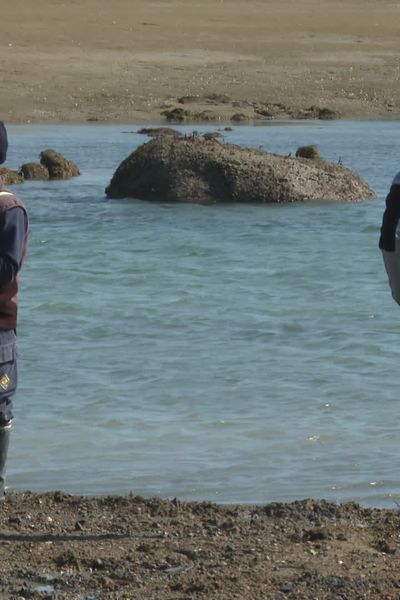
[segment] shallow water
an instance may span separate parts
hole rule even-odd
[[[8,482],[13,489],[60,489],[81,494],[125,493],[233,502],[265,502],[313,497],[342,501],[350,499],[374,506],[395,506],[400,499],[400,310],[391,299],[377,245],[384,195],[399,166],[396,154],[400,122],[336,122],[247,127],[236,127],[225,139],[286,154],[307,143],[317,143],[324,157],[357,169],[377,192],[379,198],[360,203],[275,206],[153,204],[140,201],[108,201],[103,192],[119,162],[147,138],[130,133],[136,126],[10,126],[9,168],[35,159],[41,150],[51,146],[79,164],[84,175],[68,182],[27,182],[16,189],[29,206],[31,219],[30,252],[23,276],[18,343],[22,354]],[[195,127],[202,132],[213,127]]]

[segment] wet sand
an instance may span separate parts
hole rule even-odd
[[[186,119],[228,120],[237,112],[246,119],[259,118],[259,107],[268,116],[300,116],[311,106],[331,108],[347,118],[392,118],[400,115],[400,99],[398,45],[398,4],[391,1],[349,0],[170,0],[43,0],[39,3],[28,0],[4,0],[2,4],[2,34],[0,42],[0,69],[2,84],[0,115],[6,122],[159,122],[163,111],[180,105],[177,100],[183,96],[198,96],[191,102]],[[213,94],[228,96],[223,102],[210,99]]]

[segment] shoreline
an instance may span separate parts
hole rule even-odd
[[[66,126],[88,126],[92,127],[103,126],[142,126],[175,128],[183,126],[188,127],[206,127],[213,130],[223,127],[232,127],[232,129],[242,127],[270,127],[284,125],[294,125],[311,124],[320,125],[327,124],[328,121],[310,118],[306,119],[277,118],[266,120],[250,120],[237,123],[233,123],[229,120],[201,121],[190,120],[182,122],[173,122],[155,117],[150,117],[139,116],[134,120],[125,120],[121,118],[108,121],[79,120],[61,121],[54,120],[32,121],[23,119],[19,120],[5,122],[7,127],[14,126]],[[389,116],[384,114],[378,115],[360,115],[344,116],[334,120],[329,120],[330,123],[365,122],[396,122],[400,120],[400,113],[398,114]],[[135,132],[123,132],[126,133],[137,133]]]
[[[293,124],[311,123],[322,124],[335,121],[398,121],[400,117],[400,110],[388,112],[383,106],[362,108],[358,110],[343,111],[337,108],[335,101],[331,101],[330,107],[310,105],[284,105],[278,102],[260,102],[256,100],[236,101],[230,98],[222,102],[207,99],[219,95],[212,93],[197,100],[195,94],[188,104],[173,98],[147,110],[138,110],[125,113],[120,105],[113,116],[105,115],[106,109],[100,102],[95,110],[90,110],[89,106],[83,105],[79,116],[67,107],[61,117],[57,111],[49,111],[46,117],[33,117],[25,112],[16,114],[9,110],[9,118],[1,117],[9,125],[134,125],[167,127],[186,126],[207,126],[214,128],[225,126],[235,127],[244,126],[269,126],[282,123]]]
[[[152,128],[169,128],[173,129],[182,127],[195,129],[200,128],[215,131],[221,131],[227,127],[233,130],[237,128],[246,127],[273,127],[285,125],[290,126],[312,125],[319,126],[334,124],[359,123],[387,123],[400,121],[400,113],[393,115],[370,115],[372,114],[361,115],[343,116],[337,119],[331,120],[322,120],[314,118],[305,119],[285,118],[276,118],[264,120],[258,119],[244,121],[239,123],[235,123],[227,119],[216,120],[212,121],[205,120],[169,121],[165,119],[161,119],[156,116],[147,118],[143,116],[139,116],[134,120],[125,120],[122,116],[121,118],[108,121],[94,120],[72,120],[68,121],[62,120],[24,121],[23,119],[14,121],[5,121],[6,127],[19,127],[24,126],[43,127],[47,126],[66,127],[86,126],[95,128],[101,126],[106,127],[121,126],[143,128],[147,127]],[[127,134],[138,133],[133,130],[120,132]]]
[[[400,562],[398,533],[400,522],[400,511],[389,509],[367,509],[351,502],[340,504],[310,499],[293,502],[262,505],[219,505],[209,502],[185,502],[135,496],[75,496],[56,491],[45,493],[17,492],[10,493],[0,511],[1,592],[5,598],[107,598],[208,599],[227,600],[245,598],[326,600],[340,597],[349,600],[384,598],[390,600],[399,598],[397,572]]]

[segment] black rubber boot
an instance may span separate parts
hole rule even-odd
[[[5,500],[5,479],[6,465],[9,443],[11,427],[11,423],[1,426],[0,429],[0,502]]]

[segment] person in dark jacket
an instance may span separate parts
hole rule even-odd
[[[398,226],[400,218],[400,172],[395,177],[392,183],[388,194],[386,198],[386,206],[383,217],[379,242],[379,248],[381,249],[386,270],[393,299],[400,305],[400,231],[398,231]]]
[[[5,187],[0,176],[0,501],[5,499],[5,470],[7,458],[11,426],[14,415],[12,399],[15,393],[17,385],[17,358],[16,339],[18,304],[18,292],[19,274],[26,254],[28,235],[28,212],[21,200]],[[0,121],[0,165],[6,160],[8,145],[7,133],[4,123]]]

